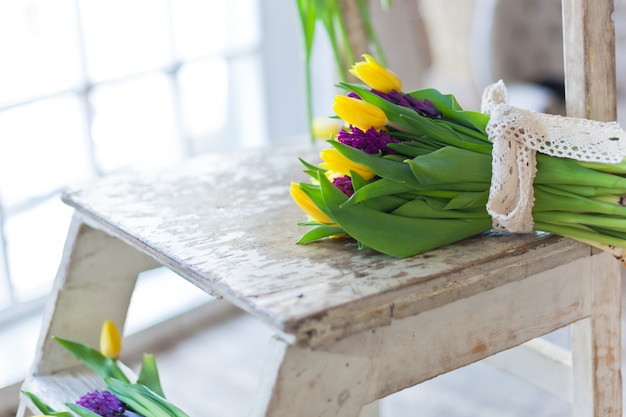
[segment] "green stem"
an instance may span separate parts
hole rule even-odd
[[[340,75],[340,80],[343,82],[347,82],[349,72],[348,69],[354,62],[354,54],[352,47],[339,2],[339,0],[332,1],[333,12],[336,17],[336,21],[341,35],[342,43],[344,48],[342,57],[338,50],[338,45],[333,45],[333,49],[335,50],[335,57]]]
[[[305,61],[305,85],[306,91],[307,113],[307,121],[310,139],[311,143],[315,142],[315,137],[313,127],[313,105],[312,94],[311,65],[310,54],[307,54]]]
[[[596,242],[619,247],[626,247],[626,240],[598,233],[589,229],[572,226],[555,224],[549,223],[535,222],[534,229],[556,234],[578,240],[589,242]]]
[[[305,83],[306,93],[307,115],[307,121],[310,139],[313,143],[315,138],[313,132],[313,114],[312,91],[311,62],[311,57],[315,31],[315,25],[317,18],[313,4],[306,0],[298,0],[297,4],[301,25],[302,32],[304,40],[305,52]]]
[[[371,21],[371,16],[369,12],[368,5],[366,0],[357,0],[357,5],[361,19],[362,19],[368,40],[373,46],[375,51],[376,56],[382,65],[386,67],[388,64],[382,47],[377,37]]]
[[[595,215],[575,213],[559,212],[554,211],[552,212],[545,212],[533,213],[533,217],[536,222],[543,223],[561,224],[582,225],[593,227],[607,228],[613,230],[621,232],[626,232],[626,219],[619,217]]]

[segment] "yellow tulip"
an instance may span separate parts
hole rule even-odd
[[[375,174],[371,169],[364,165],[356,163],[352,161],[333,148],[321,150],[320,155],[323,161],[319,166],[329,170],[340,175],[350,175],[350,171],[353,171],[366,180],[373,178]]]
[[[379,129],[385,126],[388,120],[383,110],[372,104],[359,99],[345,96],[338,96],[334,98],[333,109],[337,115],[347,123],[360,129],[366,131],[372,127]]]
[[[335,225],[335,223],[324,214],[311,199],[299,186],[297,183],[291,183],[290,192],[291,196],[299,207],[308,214],[311,219],[312,220],[322,224]]]
[[[343,123],[341,120],[326,118],[318,118],[313,121],[313,137],[321,139],[327,139],[331,138],[336,139],[340,130],[342,129]]]
[[[354,64],[350,70],[350,73],[365,83],[371,88],[388,94],[391,90],[402,91],[402,84],[400,78],[395,74],[381,65],[372,57],[370,55],[364,54],[365,62],[359,62]]]
[[[102,327],[100,341],[100,352],[105,356],[112,359],[117,359],[120,354],[122,346],[122,342],[120,334],[114,322],[108,320],[104,322]]]

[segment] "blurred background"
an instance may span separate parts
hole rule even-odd
[[[303,46],[295,0],[0,0],[0,405],[13,396],[32,359],[46,299],[51,290],[72,212],[59,201],[59,192],[70,183],[82,182],[121,170],[155,168],[208,152],[230,152],[267,145],[308,144],[304,79]],[[430,86],[455,95],[464,108],[478,110],[483,87],[502,78],[509,86],[517,106],[559,114],[563,112],[563,54],[560,0],[394,0],[388,12],[374,0],[370,1],[374,24],[392,69],[404,80],[405,91]],[[166,270],[141,277],[126,332],[137,332],[207,301],[205,296],[181,280],[168,280]],[[320,28],[313,52],[314,115],[321,117],[330,116],[336,76],[329,46]],[[616,0],[614,18],[616,25],[618,90],[620,101],[626,94],[623,67],[626,32],[626,0]],[[621,119],[625,106],[617,106]]]

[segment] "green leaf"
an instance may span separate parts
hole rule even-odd
[[[332,216],[330,214],[327,210],[323,202],[323,197],[319,185],[303,183],[299,183],[299,187],[316,205],[327,217],[332,220]],[[318,175],[318,177],[326,177],[323,175]]]
[[[345,206],[349,206],[355,204],[372,199],[403,193],[411,190],[411,188],[402,183],[391,180],[385,178],[381,178],[366,185],[360,188],[349,198],[345,204]]]
[[[491,229],[491,219],[420,219],[398,216],[381,212],[359,205],[342,207],[346,200],[345,195],[330,183],[325,177],[320,177],[320,183],[326,206],[338,224],[351,236],[364,245],[385,254],[400,258],[414,255],[451,243],[461,240]]]
[[[429,140],[433,143],[437,143],[439,147],[448,146],[471,150],[475,152],[487,155],[491,155],[492,151],[492,145],[482,140],[471,137],[461,132],[455,131],[451,128],[451,124],[437,120],[428,119],[421,116],[416,117],[412,117],[401,115],[400,117],[405,124],[404,128],[416,135],[426,135],[418,140],[424,141]]]
[[[487,141],[485,129],[489,119],[489,115],[474,111],[463,110],[453,95],[449,94],[443,94],[435,89],[429,88],[414,91],[407,93],[412,97],[420,101],[428,100],[434,104],[437,109],[441,112],[444,118],[462,125],[468,127],[475,129],[483,135]]]
[[[364,206],[377,211],[386,212],[390,212],[396,209],[407,202],[407,199],[397,196],[393,195],[379,198],[370,199],[361,203]]]
[[[98,351],[84,344],[67,340],[57,337],[53,337],[57,342],[67,350],[76,358],[103,378],[108,377],[113,377],[123,381],[128,382],[128,378],[119,367],[116,361],[103,355]]]
[[[390,149],[401,154],[407,158],[412,158],[429,153],[440,148],[431,146],[423,142],[413,142],[419,145],[417,146],[413,145],[412,142],[403,142],[399,143],[390,143],[386,146]]]
[[[142,365],[140,371],[137,381],[138,384],[141,384],[146,386],[164,398],[164,394],[161,385],[155,357],[154,355],[145,353],[143,357]]]
[[[461,192],[459,193],[449,201],[445,208],[447,210],[468,209],[472,209],[481,208],[485,210],[489,195],[489,189],[484,191],[474,192]]]
[[[139,384],[135,384],[131,386],[145,398],[149,399],[154,403],[158,405],[163,409],[170,413],[174,417],[190,417],[185,412],[175,405],[168,401],[163,397],[151,390],[147,387],[143,385]]]
[[[325,238],[343,233],[344,231],[339,227],[327,225],[320,225],[304,234],[297,242],[297,244],[302,244],[320,240]]]
[[[367,166],[378,176],[404,184],[411,188],[421,188],[420,184],[413,175],[409,167],[405,164],[379,157],[348,146],[336,141],[329,141],[329,143],[343,155],[350,160]]]
[[[487,190],[491,181],[491,156],[477,153],[462,149],[451,147],[446,147],[426,155],[419,156],[407,162],[419,184],[428,185],[462,183],[474,183],[487,185],[481,190]]]
[[[189,417],[185,412],[142,384],[129,384],[110,378],[106,378],[105,381],[109,390],[122,401],[131,407],[132,410],[146,417]]]
[[[353,188],[355,192],[359,190],[367,185],[372,182],[375,182],[375,180],[371,181],[368,181],[362,178],[357,172],[351,171],[350,170],[350,175],[352,182]]]
[[[395,210],[391,214],[399,216],[427,219],[486,219],[490,218],[484,207],[479,209],[455,210],[451,210],[439,207],[434,204],[432,200],[416,199],[406,203]]]
[[[84,407],[74,403],[66,403],[66,406],[81,417],[101,417],[100,415]]]
[[[134,411],[145,417],[172,417],[172,414],[162,408],[162,407],[140,393],[130,384],[111,378],[105,378],[108,390],[112,393],[119,399],[130,407]]]
[[[27,391],[20,391],[29,398],[42,414],[46,415],[64,417],[74,417],[71,413],[64,411],[56,411],[50,407],[34,393]]]
[[[307,169],[309,171],[317,173],[322,172],[327,172],[327,170],[318,166],[314,165],[311,164],[301,158],[298,158],[299,160]]]

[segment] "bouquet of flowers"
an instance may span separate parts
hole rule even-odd
[[[508,105],[504,84],[500,82],[484,91],[482,112],[463,110],[452,95],[445,95],[431,88],[404,93],[400,78],[366,54],[364,62],[355,63],[350,72],[366,85],[339,83],[348,94],[335,97],[333,109],[345,126],[328,141],[329,147],[320,152],[322,162],[318,165],[302,161],[311,182],[292,183],[290,191],[294,200],[310,217],[300,225],[313,227],[298,242],[305,243],[333,237],[348,236],[357,240],[360,248],[369,248],[396,257],[411,256],[497,228],[518,232],[544,231],[568,237],[611,251],[619,259],[626,244],[626,161],[626,136],[617,123],[606,123],[534,113]]]
[[[83,344],[55,337],[57,341],[75,357],[104,379],[107,390],[95,390],[84,395],[74,402],[67,402],[66,405],[70,411],[57,411],[50,408],[45,402],[32,392],[22,391],[31,400],[43,415],[38,417],[46,417],[50,416],[63,417],[187,417],[190,416],[164,398],[154,354],[144,354],[141,370],[136,382],[132,383],[117,362],[122,346],[120,333],[114,323],[106,320],[102,327],[99,351]]]

